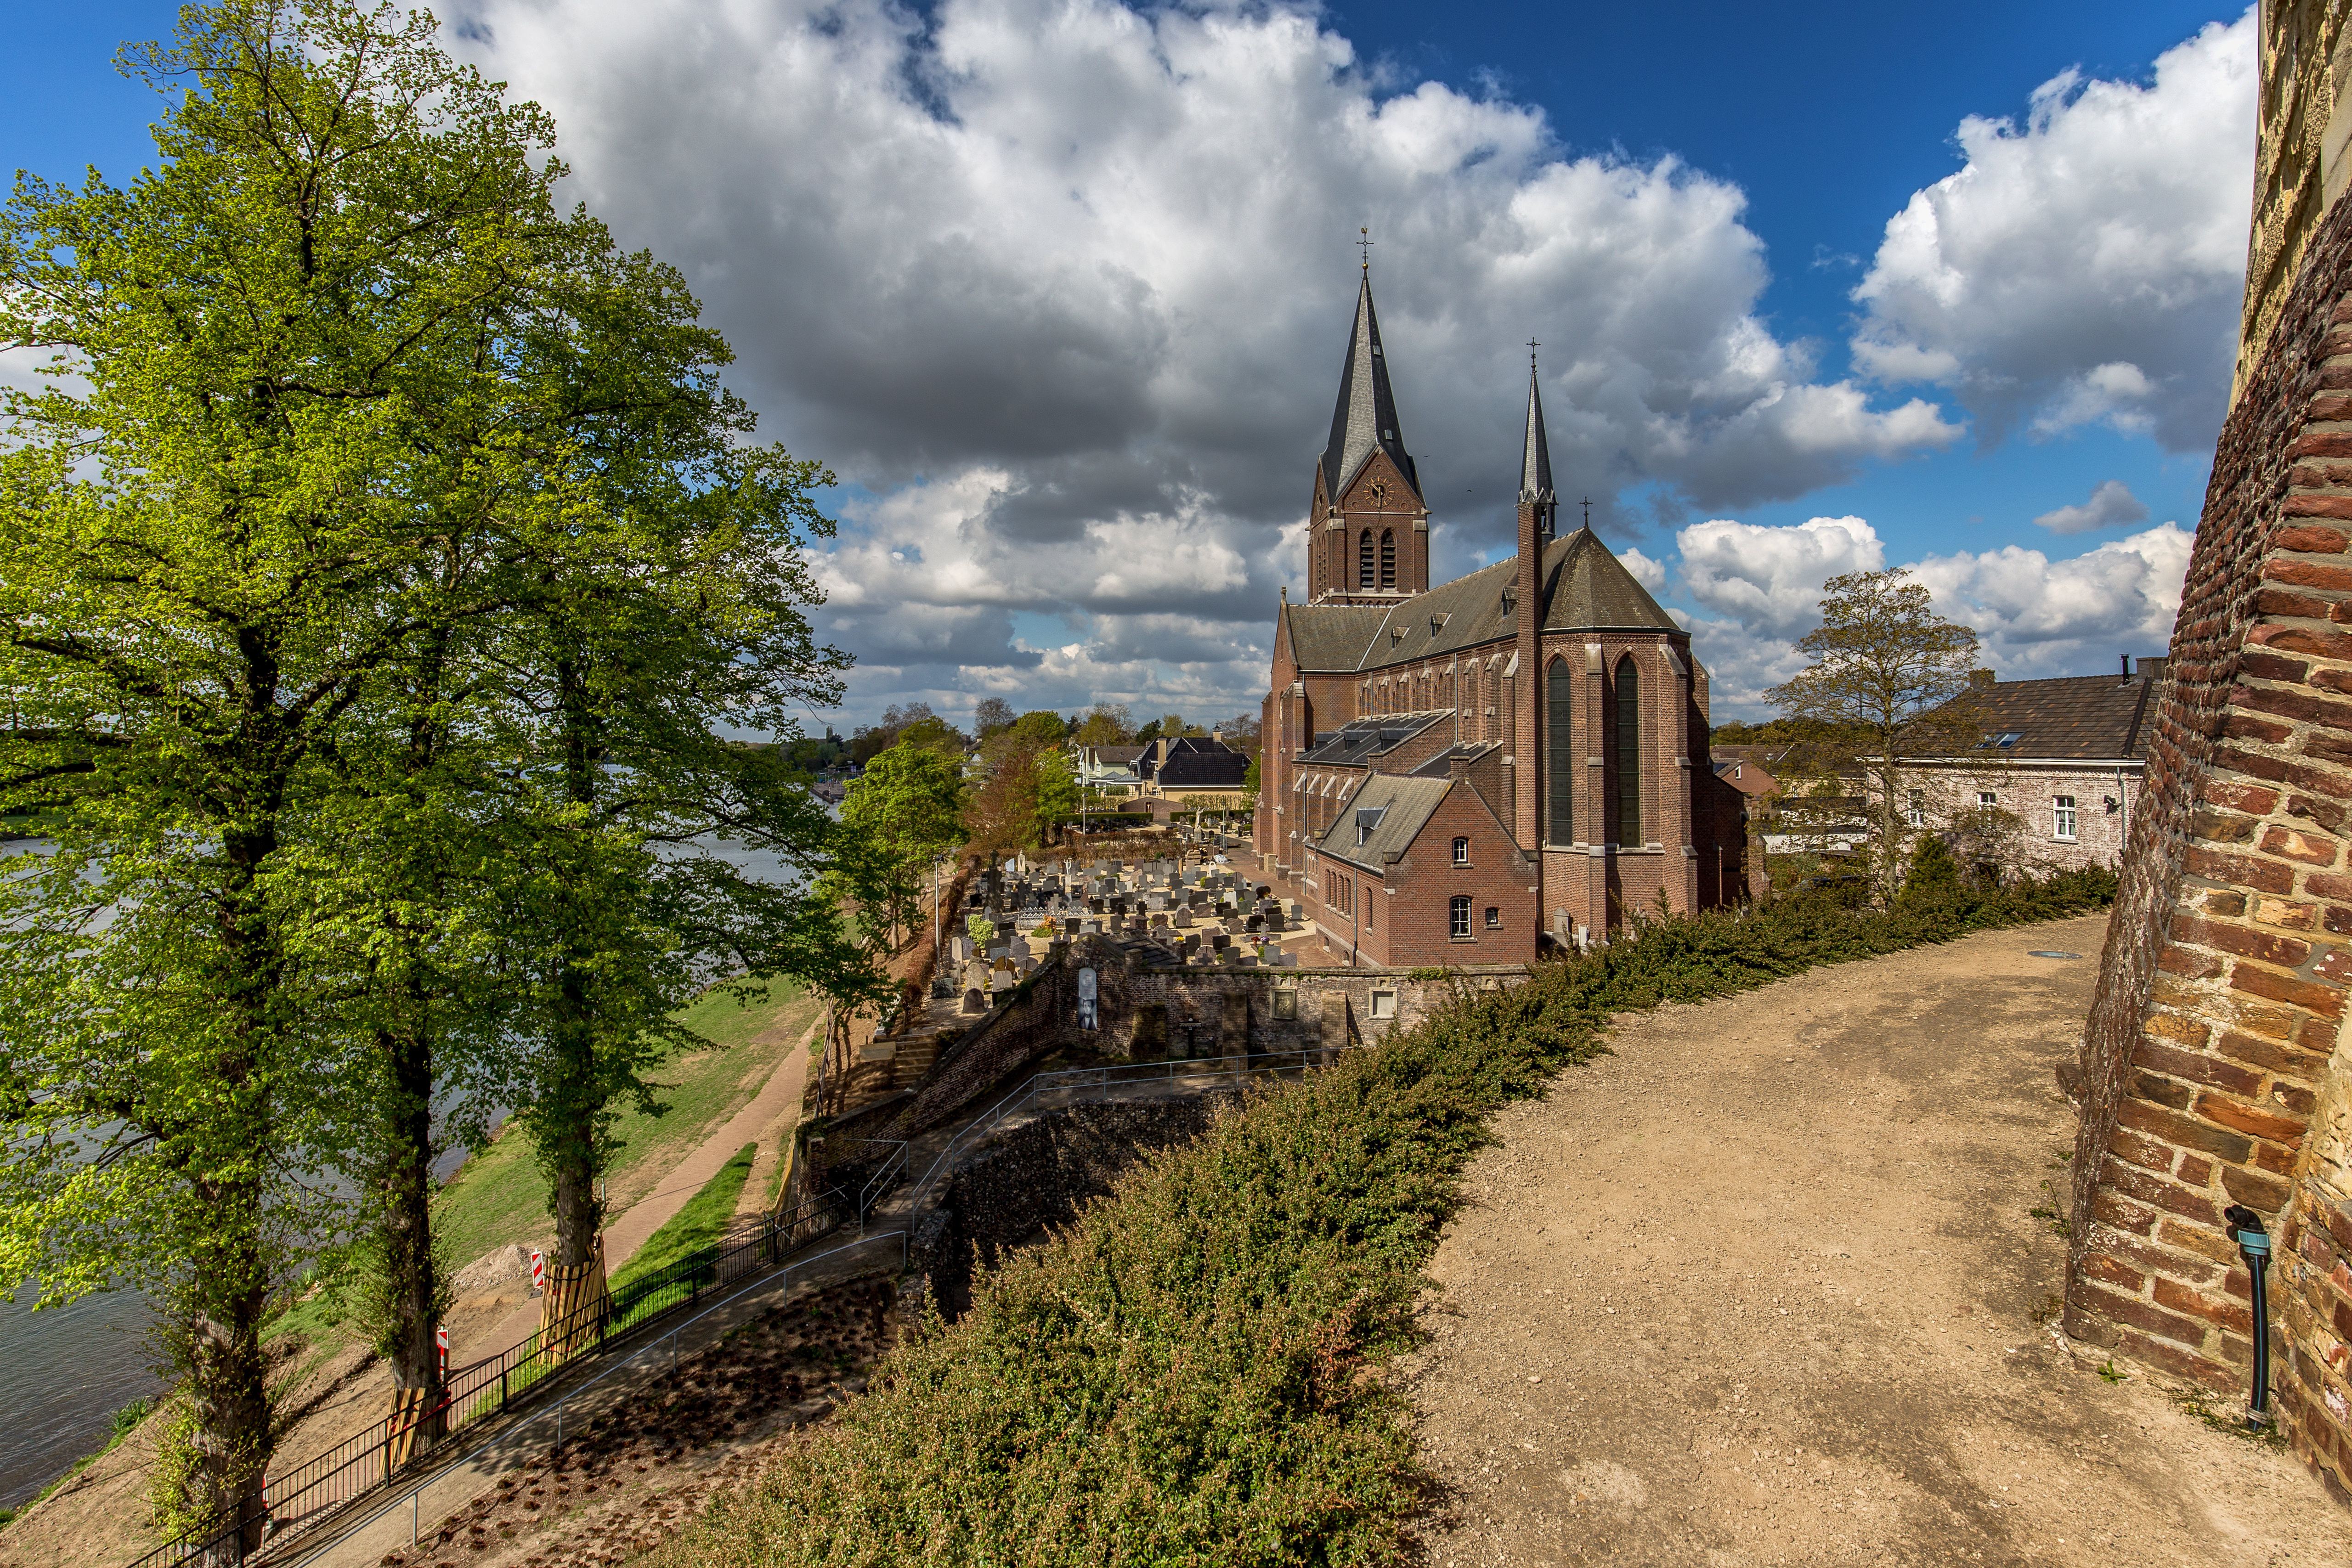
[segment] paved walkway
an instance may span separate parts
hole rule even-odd
[[[1738,998],[1629,1019],[1612,1037],[1616,1055],[1563,1075],[1549,1099],[1508,1109],[1469,1176],[1470,1203],[1433,1259],[1432,1343],[1406,1364],[1430,1459],[1453,1492],[1453,1521],[1429,1532],[1432,1564],[2081,1564],[2083,1568],[2352,1563],[2352,1522],[2285,1453],[2207,1427],[2152,1379],[2102,1380],[2103,1353],[2067,1347],[2045,1321],[2063,1283],[2064,1240],[2033,1208],[2063,1209],[2074,1118],[2051,1072],[2076,1047],[2105,926],[2097,917],[2006,932],[1802,976]],[[2029,949],[2074,950],[2074,960],[2032,957]]]

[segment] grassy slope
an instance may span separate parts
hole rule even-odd
[[[611,1281],[615,1292],[631,1283],[684,1261],[719,1242],[730,1227],[757,1152],[757,1144],[746,1144],[682,1208],[651,1236]]]
[[[1597,954],[1543,967],[1522,988],[1463,995],[1422,1023],[1302,1082],[1258,1093],[1192,1144],[1147,1159],[1067,1229],[978,1283],[971,1312],[950,1328],[933,1322],[892,1357],[839,1424],[785,1445],[756,1490],[723,1500],[703,1523],[656,1552],[654,1568],[751,1568],[776,1563],[1357,1563],[1408,1560],[1408,1525],[1432,1496],[1412,1444],[1410,1412],[1377,1374],[1377,1364],[1412,1340],[1412,1303],[1466,1161],[1488,1141],[1491,1113],[1599,1051],[1612,1014],[1742,991],[1807,968],[2105,906],[2114,878],[2092,873],[2021,891],[1961,895],[1883,915],[1810,905],[1666,922]]]
[[[711,1047],[680,1058],[653,1074],[668,1113],[654,1118],[629,1108],[619,1119],[614,1133],[622,1144],[610,1175],[624,1196],[641,1167],[659,1167],[656,1155],[679,1153],[697,1145],[757,1092],[758,1082],[745,1083],[751,1063],[738,1048],[778,1024],[805,1024],[816,1007],[790,981],[779,981],[748,1002],[719,990],[709,993],[680,1011],[679,1019],[712,1043]],[[436,1221],[454,1265],[461,1267],[490,1249],[549,1230],[546,1187],[528,1138],[517,1132],[469,1160],[436,1200]]]

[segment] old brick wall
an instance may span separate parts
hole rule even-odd
[[[2069,1333],[2221,1390],[2243,1391],[2252,1350],[2249,1277],[2222,1232],[2221,1209],[2237,1201],[2263,1213],[2276,1239],[2273,1386],[2294,1448],[2341,1498],[2352,1499],[2345,1358],[2352,1312],[2342,1139],[2313,1138],[2315,1107],[2343,1103],[2352,1068],[2338,1034],[2352,968],[2352,208],[2338,204],[2309,245],[2296,285],[2221,436],[2189,573],[2095,1002],[2083,1048],[2066,1325]]]

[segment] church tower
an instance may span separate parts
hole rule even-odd
[[[1429,588],[1428,511],[1420,490],[1414,461],[1404,447],[1366,267],[1361,280],[1354,322],[1326,450],[1318,462],[1308,520],[1310,603],[1391,603]]]

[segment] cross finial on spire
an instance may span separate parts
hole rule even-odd
[[[1540,346],[1538,340],[1530,338],[1527,345],[1530,350],[1530,363],[1531,369],[1535,368],[1537,361],[1537,356],[1535,350]]]
[[[1583,517],[1583,526],[1586,530],[1590,530],[1590,511],[1591,504],[1589,497],[1582,498],[1581,503]]]
[[[1362,257],[1361,265],[1364,275],[1368,277],[1369,270],[1369,249],[1376,243],[1369,240],[1369,226],[1360,227],[1360,235],[1363,236],[1357,242]]]

